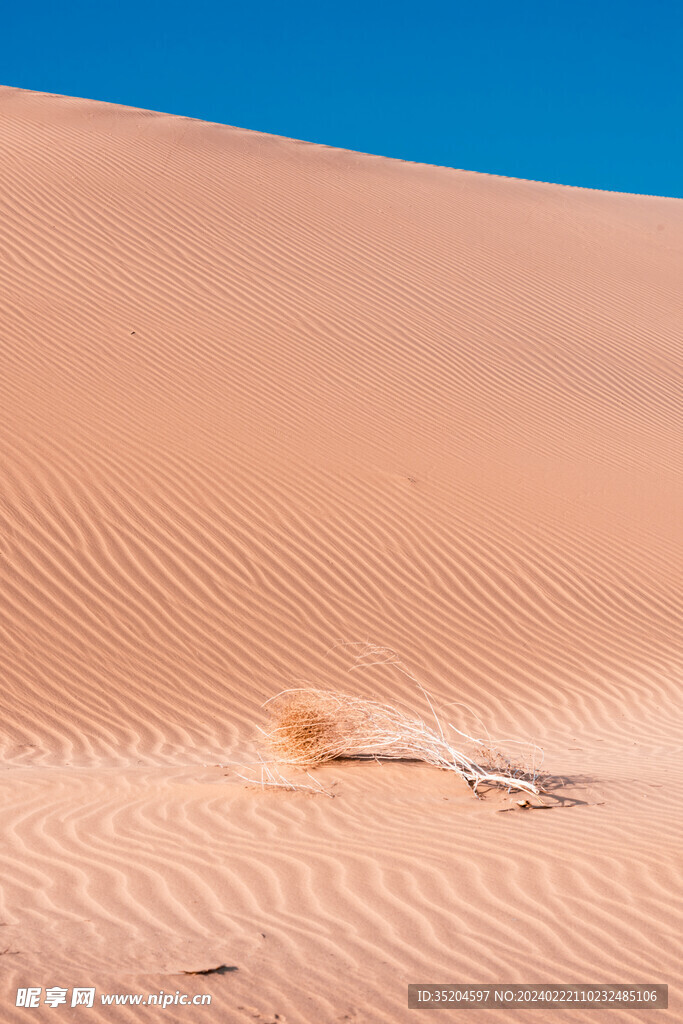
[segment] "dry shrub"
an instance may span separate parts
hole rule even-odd
[[[308,768],[341,758],[366,757],[418,760],[442,769],[455,772],[476,791],[480,785],[500,787],[538,794],[537,773],[513,762],[486,743],[465,736],[448,723],[441,721],[427,692],[417,683],[428,703],[436,726],[432,728],[420,719],[393,706],[341,693],[317,689],[300,688],[284,691],[266,702],[270,717],[267,729],[263,731],[274,759],[283,764]],[[460,742],[456,737],[463,737],[479,751],[476,760],[459,749]]]

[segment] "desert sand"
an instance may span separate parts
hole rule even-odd
[[[681,1021],[682,794],[681,615],[683,204],[680,200],[607,193],[405,163],[137,109],[7,88],[0,90],[0,324],[0,654],[2,659],[0,985],[2,1021],[185,1021],[394,1024],[423,1018],[407,1008],[407,983],[669,983],[669,1008],[644,1019]],[[478,800],[460,780],[423,764],[334,762],[314,773],[335,798],[246,786],[233,767],[257,757],[263,700],[288,687],[307,684],[419,707],[412,681],[388,665],[352,672],[354,640],[391,647],[465,732],[482,722],[493,736],[538,743],[549,778],[549,810],[523,810],[504,792]],[[97,986],[96,1006],[14,1007],[20,986]],[[102,1007],[99,993],[155,993],[211,993],[211,1007]],[[642,1010],[533,1011],[534,1021],[641,1021]],[[474,1010],[464,1020],[496,1022],[504,1015]]]

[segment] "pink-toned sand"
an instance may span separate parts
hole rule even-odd
[[[0,603],[2,819],[0,927],[1,1021],[180,1021],[396,1024],[417,1019],[407,1008],[408,982],[668,982],[671,1004],[655,1020],[682,1021],[681,559],[683,203],[679,200],[612,194],[403,163],[156,113],[5,88],[0,91]],[[523,811],[505,794],[478,800],[453,776],[416,764],[331,764],[316,774],[337,798],[248,788],[227,764],[255,759],[262,700],[299,681],[380,699],[415,701],[415,686],[391,667],[350,673],[350,651],[334,644],[358,639],[392,647],[441,704],[455,700],[451,721],[471,733],[476,714],[494,736],[533,740],[544,749],[552,810]],[[16,987],[96,985],[99,992],[211,992],[211,1008],[14,1008]],[[533,1022],[642,1021],[642,1010],[533,1011]],[[238,970],[205,976],[182,975],[224,964]],[[470,1010],[468,1024],[501,1017]]]

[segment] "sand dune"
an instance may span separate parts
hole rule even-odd
[[[2,1020],[23,1020],[29,1011],[14,1007],[16,986],[95,985],[103,992],[209,992],[213,1006],[163,1010],[165,1020],[282,1021],[297,1024],[408,1021],[407,983],[414,982],[668,982],[671,1008],[657,1019],[680,1020],[681,795],[681,324],[683,320],[683,204],[678,200],[604,193],[387,160],[185,119],[83,100],[1,89],[0,649],[2,685]],[[480,802],[450,777],[419,765],[329,765],[317,773],[336,799],[246,788],[228,765],[255,757],[262,700],[300,680],[387,700],[416,701],[411,681],[389,666],[356,673],[346,640],[393,647],[441,704],[456,700],[455,723],[469,732],[476,714],[493,733],[540,743],[551,778],[553,811],[500,813],[514,800],[494,795]],[[159,1020],[158,1007],[87,1010],[92,1020]],[[572,1021],[637,1021],[640,1010],[572,1010]],[[80,1019],[81,1007],[41,1007],[31,1019]],[[239,969],[204,976],[182,974],[222,965]]]

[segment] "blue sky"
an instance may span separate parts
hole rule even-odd
[[[0,42],[0,81],[6,85],[86,97],[174,113],[387,156],[518,177],[629,192],[683,196],[683,4],[678,0],[564,0],[415,2],[297,2],[139,2],[124,0],[109,6],[74,0],[64,4],[41,1],[5,7]]]

